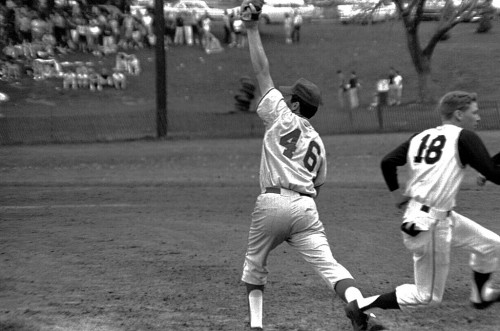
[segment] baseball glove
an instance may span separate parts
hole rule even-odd
[[[244,21],[258,21],[261,13],[262,11],[262,7],[264,3],[264,0],[245,0],[242,2],[241,9],[241,19]]]

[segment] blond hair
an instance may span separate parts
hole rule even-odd
[[[436,109],[443,119],[448,119],[452,118],[453,114],[456,110],[466,110],[473,102],[477,102],[477,94],[472,92],[458,91],[453,91],[445,94],[440,100]]]

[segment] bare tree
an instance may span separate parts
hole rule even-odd
[[[424,17],[424,6],[433,0],[392,0],[396,5],[398,12],[406,31],[407,44],[413,64],[418,75],[419,101],[422,102],[431,101],[434,97],[430,91],[431,68],[432,56],[436,47],[441,40],[445,39],[452,28],[468,19],[475,11],[487,8],[491,5],[491,0],[447,0],[443,1],[443,8],[440,18],[436,24],[436,28],[434,32],[426,43],[421,41],[419,33],[419,27]]]

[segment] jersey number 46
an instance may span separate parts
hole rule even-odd
[[[293,155],[297,148],[297,143],[300,137],[301,133],[300,129],[296,129],[285,135],[280,138],[280,145],[284,147],[283,155],[288,158],[292,160]],[[321,149],[318,143],[313,140],[309,143],[307,150],[303,159],[303,163],[306,169],[311,172],[313,171],[317,163],[318,157],[321,153]]]

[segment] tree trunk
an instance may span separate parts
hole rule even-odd
[[[432,90],[430,89],[431,79],[431,54],[426,54],[422,49],[420,45],[417,29],[409,25],[406,28],[406,34],[408,43],[408,47],[411,57],[413,63],[418,76],[418,101],[419,103],[432,101],[433,99]]]
[[[434,100],[434,95],[432,91],[431,84],[431,78],[430,65],[429,65],[426,70],[418,71],[418,83],[419,101],[420,103],[424,103],[433,102]]]

